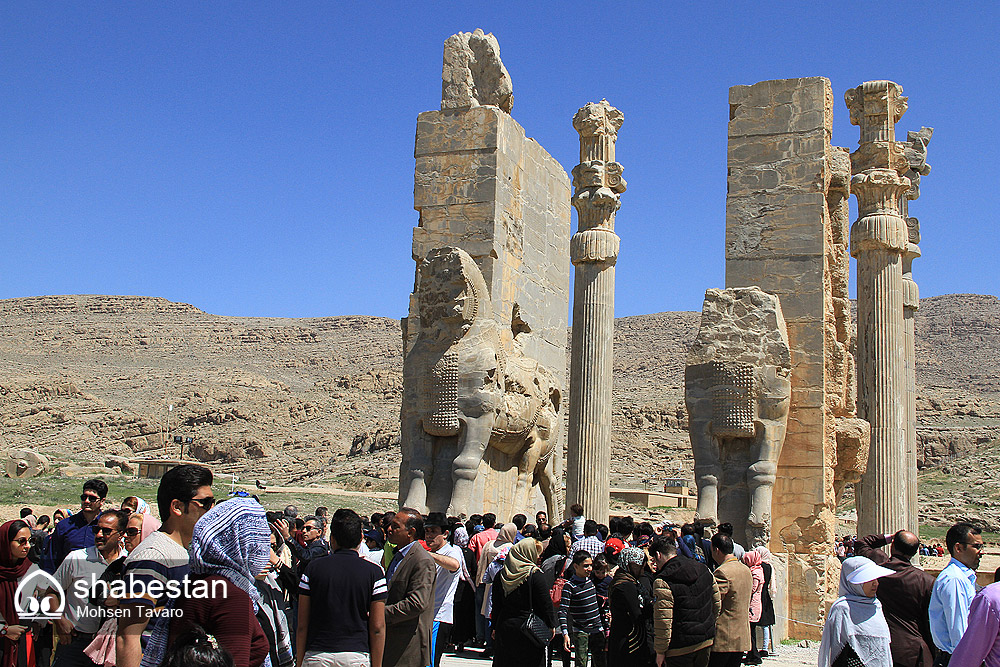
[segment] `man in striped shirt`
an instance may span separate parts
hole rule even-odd
[[[116,654],[118,667],[159,667],[165,657],[169,617],[157,614],[177,597],[178,584],[188,575],[189,559],[187,548],[191,541],[194,525],[214,504],[211,486],[213,480],[211,471],[202,465],[186,464],[177,466],[166,472],[160,480],[157,495],[158,510],[163,522],[161,528],[142,541],[125,562],[124,579],[129,597],[119,600],[120,615],[118,621]],[[141,636],[148,623],[152,633],[144,652],[141,642]]]
[[[590,577],[593,567],[593,560],[591,554],[580,549],[574,556],[571,564],[573,575],[566,583],[562,591],[560,610],[560,619],[564,650],[571,654],[575,645],[576,667],[588,667],[588,653],[594,655],[594,667],[603,667],[606,663],[604,617],[600,610],[596,590]]]
[[[296,664],[305,667],[323,667],[329,665],[360,665],[381,667],[385,641],[385,602],[387,595],[387,582],[381,567],[361,558],[357,550],[362,538],[362,524],[359,516],[351,510],[337,510],[331,523],[331,539],[336,544],[333,553],[310,562],[300,580]]]

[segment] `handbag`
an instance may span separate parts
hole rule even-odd
[[[530,577],[524,582],[528,589],[529,613],[521,627],[522,632],[537,648],[545,648],[549,643],[552,637],[552,629],[537,615],[533,611]]]

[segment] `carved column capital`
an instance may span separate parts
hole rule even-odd
[[[866,82],[845,92],[845,101],[850,112],[850,122],[860,127],[861,133],[859,144],[881,141],[895,142],[895,126],[907,109],[907,98],[902,95],[902,87],[891,81],[880,80]]]
[[[590,103],[578,110],[573,120],[574,127],[580,135],[580,162],[572,171],[574,191],[572,202],[578,213],[578,231],[571,239],[571,260],[574,265],[585,262],[597,262],[613,265],[617,257],[620,239],[614,234],[615,214],[620,206],[620,194],[626,190],[627,184],[622,177],[623,166],[615,161],[615,142],[624,118],[623,113],[603,100],[598,103]]]

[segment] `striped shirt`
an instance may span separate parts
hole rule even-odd
[[[385,600],[387,596],[386,577],[381,567],[365,560],[354,549],[339,549],[330,555],[318,558],[309,563],[299,585],[299,594],[310,598],[310,611],[306,650],[327,653],[352,652],[369,653],[368,619],[371,603]]]
[[[173,600],[168,594],[170,581],[175,588],[173,598],[177,598],[177,585],[187,577],[189,570],[189,552],[165,533],[157,531],[145,538],[125,561],[124,579],[128,596],[118,602],[123,605],[130,604],[159,609],[172,605]],[[159,614],[152,617],[147,627],[151,632],[150,641],[143,654],[142,667],[154,667],[160,664],[164,656],[169,625],[169,616]]]
[[[575,575],[566,582],[562,591],[560,610],[561,631],[564,635],[568,635],[572,632],[585,632],[589,634],[594,634],[603,631],[604,623],[594,585],[589,578],[584,579]]]

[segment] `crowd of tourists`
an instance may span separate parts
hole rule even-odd
[[[0,527],[0,667],[98,666],[105,667],[303,667],[437,667],[445,650],[503,665],[688,666],[758,664],[774,652],[770,629],[774,622],[771,554],[763,547],[748,550],[733,540],[732,526],[724,524],[711,536],[701,526],[637,521],[630,517],[613,517],[606,526],[586,518],[583,506],[572,506],[570,520],[551,523],[544,512],[502,520],[492,514],[454,517],[405,509],[362,517],[350,508],[301,516],[294,506],[269,513],[255,497],[233,497],[216,502],[210,469],[180,464],[161,477],[156,500],[159,520],[143,498],[128,497],[117,507],[105,507],[109,487],[98,478],[83,484],[80,508],[36,517],[30,507]]]
[[[853,536],[844,536],[836,541],[835,552],[838,559],[842,562],[846,559],[858,555],[855,551],[855,543],[857,538]],[[918,550],[919,555],[933,557],[943,557],[948,553],[945,547],[939,543],[920,543]]]

